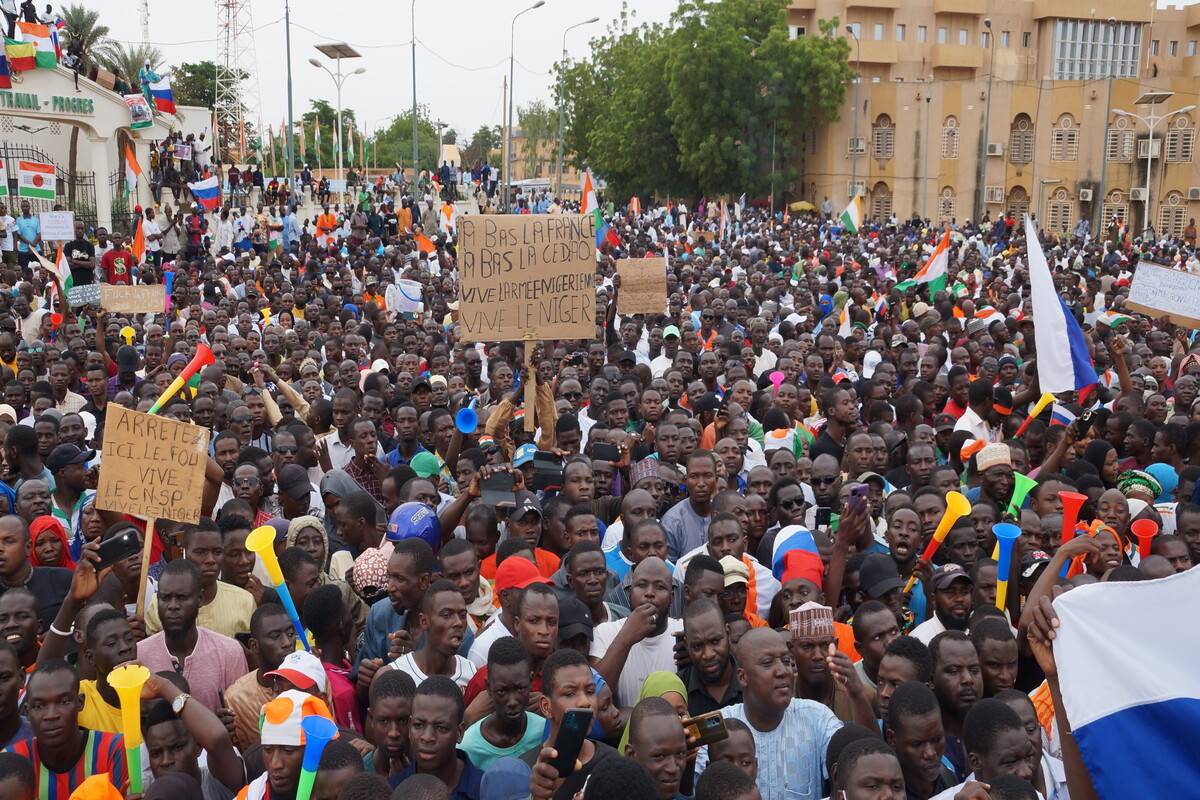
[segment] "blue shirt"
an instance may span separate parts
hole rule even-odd
[[[457,757],[463,762],[464,766],[459,782],[450,792],[451,800],[480,800],[480,788],[483,772],[472,764],[466,753],[460,749],[456,749]],[[389,779],[389,785],[393,790],[405,779],[417,772],[415,763]]]
[[[30,241],[34,241],[40,232],[40,221],[38,217],[32,215],[29,217],[20,216],[15,221],[17,230],[21,237]],[[28,252],[29,248],[23,241],[17,240],[18,244],[18,252]]]

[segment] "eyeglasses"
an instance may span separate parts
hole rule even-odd
[[[243,488],[250,488],[260,484],[260,479],[257,477],[242,477],[240,478],[234,478],[232,482],[234,487]]]
[[[299,447],[275,447],[274,450],[276,452],[285,455],[293,455],[298,453]]]
[[[582,392],[562,392],[562,398],[570,400],[577,400],[582,398],[583,396]]]
[[[837,480],[837,476],[830,476],[824,477],[812,476],[811,483],[818,485],[834,484]]]

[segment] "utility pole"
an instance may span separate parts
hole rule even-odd
[[[287,80],[287,102],[288,128],[285,142],[286,146],[286,158],[287,164],[285,172],[291,194],[289,199],[294,205],[297,194],[296,183],[293,179],[294,173],[293,139],[294,124],[293,111],[293,96],[290,33],[290,3],[285,0],[285,29]]]
[[[412,162],[413,168],[412,185],[415,186],[419,172],[418,163],[419,159],[418,150],[417,84],[416,79],[416,41],[415,18],[415,8],[416,0],[412,0],[411,11],[412,39],[411,45],[412,59],[412,92],[413,96],[412,109]]]

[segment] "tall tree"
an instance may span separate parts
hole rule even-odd
[[[97,53],[105,48],[103,44],[110,31],[109,27],[99,23],[99,12],[79,4],[71,4],[62,9],[68,40],[73,44],[77,43],[82,54],[82,71],[86,73],[96,62]],[[79,126],[71,126],[69,149],[69,170],[73,178],[68,184],[68,201],[74,207],[76,181],[74,177],[77,171],[78,145],[80,130]]]
[[[492,152],[500,147],[502,142],[500,126],[491,126],[481,125],[471,137],[468,144],[461,150],[464,166],[472,167],[477,163],[481,164],[489,159]]]
[[[211,108],[215,105],[216,99],[215,87],[217,68],[216,64],[209,59],[194,63],[183,62],[172,72],[172,90],[177,104],[197,106]],[[249,76],[243,70],[242,80]]]
[[[156,47],[146,44],[125,44],[111,40],[107,40],[104,47],[96,54],[97,62],[104,68],[125,79],[134,89],[138,89],[138,75],[145,62],[149,61],[152,68],[157,71],[163,66],[164,60],[162,52]]]
[[[517,117],[520,134],[524,141],[524,171],[527,178],[540,177],[539,167],[543,156],[543,145],[555,139],[557,128],[557,110],[548,106],[544,102],[539,100],[518,109]]]

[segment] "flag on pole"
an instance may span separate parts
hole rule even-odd
[[[6,53],[3,49],[0,49],[0,89],[10,89],[12,85],[11,80],[11,70]]]
[[[719,238],[723,241],[726,234],[726,229],[728,222],[728,208],[726,203],[723,199],[720,203],[719,230],[718,232]]]
[[[847,207],[841,214],[839,218],[842,226],[851,233],[856,233],[861,227],[863,218],[862,209],[862,201],[861,197],[856,195],[850,201]]]
[[[220,185],[216,176],[212,176],[204,180],[194,183],[187,184],[195,199],[204,208],[209,211],[216,209],[220,202]]]
[[[848,299],[841,309],[839,317],[839,328],[836,334],[840,337],[846,339],[850,338],[852,331],[852,326],[849,313],[849,308],[851,304]]]
[[[43,268],[58,284],[65,295],[74,285],[71,271],[63,249],[63,243],[59,241],[55,258],[53,263],[35,252]]]
[[[155,108],[160,111],[167,113],[176,114],[176,107],[171,87],[170,81],[168,77],[163,77],[157,81],[150,84],[151,93],[154,101]]]
[[[895,288],[901,291],[905,291],[918,284],[926,284],[929,289],[929,294],[931,299],[936,293],[945,289],[947,281],[947,274],[950,240],[950,236],[948,226],[944,232],[943,236],[926,262],[918,271],[913,278],[899,283]]]
[[[20,22],[16,24],[20,31],[23,43],[32,43],[35,48],[35,62],[37,68],[54,68],[58,62],[58,56],[57,33],[51,31],[47,25],[25,22]]]
[[[444,231],[452,232],[456,230],[457,215],[454,203],[444,203],[439,214],[439,220]]]
[[[299,150],[301,159],[306,159],[306,133],[303,118],[299,122],[300,129],[299,138]]]
[[[1192,606],[1200,592],[1200,570],[1193,569],[1156,580],[1098,583],[1067,592],[1053,602],[1060,623],[1053,645],[1065,710],[1097,797],[1128,797],[1132,787],[1144,798],[1191,797],[1200,781],[1200,760],[1196,759],[1195,731],[1200,730],[1200,673],[1194,668],[1200,656],[1200,628],[1178,624],[1180,612]]]
[[[598,208],[598,204],[591,175],[590,169],[585,169],[583,176],[583,181],[581,191],[581,196],[582,200],[581,204],[580,213],[586,215]]]
[[[36,47],[34,43],[5,38],[5,51],[10,70],[15,72],[32,70],[36,68]]]
[[[1082,390],[1097,383],[1098,379],[1088,351],[1084,335],[1072,312],[1061,299],[1055,285],[1032,218],[1026,215],[1025,227],[1032,299],[1032,317],[1034,324],[1039,384],[1043,392],[1055,393]]]
[[[1075,413],[1066,406],[1056,402],[1052,405],[1051,425],[1057,425],[1066,426],[1075,421],[1076,417]]]
[[[146,250],[146,241],[143,226],[143,219],[139,216],[136,227],[135,233],[131,244],[130,251],[135,257],[137,263],[141,265],[144,261]]]
[[[1122,324],[1133,322],[1133,318],[1129,315],[1112,310],[1108,310],[1101,315],[1097,321],[1111,328],[1114,328]]]
[[[137,178],[143,173],[137,161],[132,147],[127,141],[125,149],[125,169],[126,191],[127,195],[136,192]]]
[[[6,176],[4,160],[0,158],[0,198],[9,195],[7,179],[3,176]]]
[[[611,247],[618,247],[620,244],[620,240],[616,233],[607,222],[604,218],[598,206],[591,211],[595,228],[595,246],[598,251],[606,241]]]
[[[56,195],[56,178],[53,164],[21,160],[18,164],[18,196],[32,198],[53,200]]]

